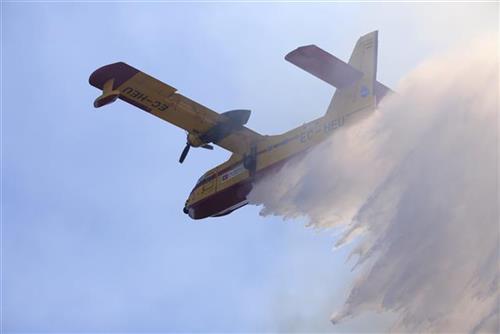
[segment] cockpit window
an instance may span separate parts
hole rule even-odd
[[[196,186],[200,184],[205,178],[205,175],[203,175],[197,180],[196,185]]]
[[[197,186],[204,181],[210,178],[214,174],[205,174],[201,176],[198,180],[195,186],[195,187]]]

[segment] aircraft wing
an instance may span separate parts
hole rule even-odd
[[[100,68],[93,72],[89,79],[89,83],[96,88],[103,90],[103,94],[95,100],[94,105],[97,108],[113,102],[118,98],[179,127],[196,136],[208,138],[206,134],[215,133],[214,129],[223,129],[215,136],[210,136],[209,141],[234,153],[243,154],[249,151],[250,146],[261,139],[261,135],[243,126],[248,119],[250,112],[246,111],[245,117],[237,113],[229,112],[220,114],[176,92],[175,88],[156,79],[123,62],[118,62]]]

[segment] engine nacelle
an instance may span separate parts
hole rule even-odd
[[[203,144],[207,144],[206,142],[202,141],[198,135],[190,133],[189,135],[188,133],[187,142],[193,147],[199,147],[203,145]]]

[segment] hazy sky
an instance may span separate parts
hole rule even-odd
[[[3,330],[10,331],[230,331],[297,330],[356,331],[387,328],[383,317],[368,316],[333,327],[329,321],[330,314],[342,305],[353,276],[345,259],[350,247],[331,253],[335,238],[334,231],[317,231],[304,227],[304,222],[258,217],[259,208],[248,206],[222,218],[193,221],[181,212],[185,199],[199,176],[228,157],[228,153],[218,147],[215,151],[192,150],[183,166],[176,162],[185,142],[185,132],[121,101],[96,111],[91,104],[99,92],[88,84],[88,75],[99,66],[122,60],[177,88],[182,93],[219,112],[245,107],[253,111],[248,126],[262,133],[279,133],[321,115],[326,110],[333,88],[284,61],[284,55],[300,45],[315,44],[346,60],[360,35],[379,29],[379,80],[394,88],[401,77],[423,60],[486,31],[496,31],[498,23],[498,4],[317,4],[125,3],[2,3],[2,296]]]

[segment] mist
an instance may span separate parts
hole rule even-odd
[[[262,205],[261,216],[276,215],[285,219],[306,218],[310,227],[334,231],[334,248],[348,244],[354,249],[348,258],[356,274],[342,308],[332,311],[331,321],[335,324],[368,312],[395,312],[397,320],[390,328],[394,331],[499,332],[498,256],[499,248],[497,156],[498,152],[497,119],[499,87],[497,36],[488,36],[457,49],[436,56],[421,64],[405,77],[395,89],[398,93],[383,100],[376,111],[353,124],[348,123],[306,155],[288,162],[279,173],[268,176],[255,186],[249,197],[252,204]],[[325,298],[331,294],[325,282]]]

